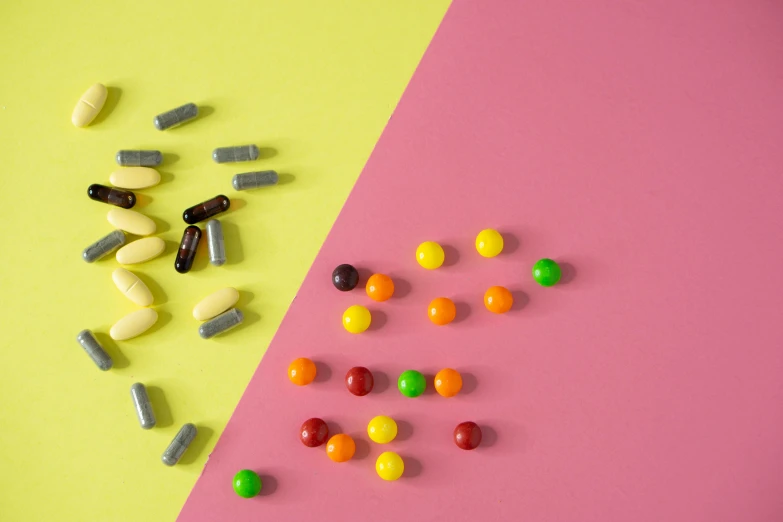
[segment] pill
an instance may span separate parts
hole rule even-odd
[[[348,434],[338,434],[331,437],[328,441],[326,451],[329,458],[335,462],[345,462],[349,460],[354,456],[356,448],[354,440]]]
[[[396,422],[390,417],[381,415],[382,416],[377,416],[370,420],[367,427],[367,432],[370,439],[374,442],[381,444],[385,444],[391,442],[396,437],[398,430]]]
[[[158,115],[154,119],[154,126],[159,130],[165,130],[177,126],[198,117],[198,107],[192,103],[188,103],[184,105]]]
[[[503,249],[504,243],[502,235],[497,230],[491,229],[487,229],[480,231],[476,238],[475,245],[478,252],[481,256],[489,258],[497,256]]]
[[[258,159],[259,155],[259,150],[257,146],[253,144],[249,145],[228,147],[223,147],[214,149],[212,155],[213,160],[217,163],[225,163],[234,162],[253,161]]]
[[[201,237],[201,229],[192,225],[185,228],[175,261],[175,270],[180,273],[187,273],[191,268],[196,254],[196,250]]]
[[[115,340],[120,341],[130,339],[142,334],[157,322],[158,315],[156,311],[150,308],[143,308],[125,316],[114,324],[110,330],[110,336]]]
[[[212,217],[229,209],[230,205],[230,199],[223,195],[219,195],[211,199],[193,206],[185,210],[183,214],[183,220],[188,224],[194,224]]]
[[[486,308],[490,311],[497,314],[501,314],[509,311],[513,305],[513,295],[509,290],[501,286],[493,286],[486,291],[484,297],[484,303]]]
[[[152,167],[160,165],[163,160],[163,156],[161,152],[156,150],[119,150],[116,155],[116,161],[119,166],[137,166]]]
[[[117,206],[122,208],[129,209],[135,205],[136,201],[136,195],[132,192],[97,184],[93,184],[88,187],[88,197],[94,200]]]
[[[426,390],[426,379],[420,372],[413,370],[409,370],[402,372],[398,379],[398,389],[405,397],[414,398],[419,396]]]
[[[217,335],[224,333],[242,323],[244,317],[242,312],[236,308],[233,308],[204,323],[199,328],[199,335],[204,339],[209,339]]]
[[[388,276],[384,274],[373,274],[368,279],[366,286],[366,292],[368,296],[375,301],[382,302],[391,298],[394,292],[394,284],[392,279]]]
[[[239,293],[235,288],[227,287],[216,291],[202,299],[193,309],[193,315],[195,319],[202,321],[212,318],[227,310],[236,304],[239,298]]]
[[[178,462],[189,446],[197,434],[197,427],[189,422],[181,428],[162,455],[161,459],[164,464],[168,466],[174,466]]]
[[[112,185],[126,189],[142,189],[154,186],[160,183],[161,178],[158,171],[149,167],[127,167],[115,171],[110,174],[109,180]]]
[[[450,323],[456,318],[456,307],[451,299],[443,297],[438,297],[430,302],[428,309],[428,315],[431,322],[437,325],[445,325]]]
[[[160,237],[145,237],[132,242],[119,249],[116,254],[116,260],[121,264],[128,265],[141,263],[153,259],[162,253],[165,249],[165,243]]]
[[[279,179],[277,172],[269,170],[271,171],[262,171],[237,174],[232,178],[232,184],[235,190],[240,191],[257,188],[265,186],[269,186],[277,184]]]
[[[366,307],[359,305],[353,305],[344,312],[342,320],[344,328],[349,332],[356,334],[361,333],[367,330],[371,323],[371,313]]]
[[[555,285],[561,280],[561,268],[554,260],[545,258],[537,261],[533,267],[532,272],[534,278],[541,286],[548,287]]]
[[[134,383],[131,387],[130,393],[140,426],[144,429],[150,429],[155,426],[156,420],[151,402],[148,395],[146,388],[142,383]]]
[[[100,112],[104,105],[107,98],[108,92],[107,88],[100,83],[96,83],[89,88],[81,97],[74,108],[72,115],[72,122],[75,127],[84,127],[90,124]]]
[[[444,397],[453,397],[461,390],[463,383],[461,375],[458,371],[450,368],[444,368],[435,375],[434,382],[434,386],[438,394]]]
[[[404,471],[404,463],[402,458],[395,452],[388,451],[383,453],[376,459],[376,472],[383,480],[392,481],[399,479],[402,475]]]
[[[482,438],[482,433],[480,427],[474,422],[462,422],[456,427],[453,433],[454,443],[460,448],[466,450],[470,450],[474,449],[480,445]]]
[[[107,214],[108,221],[115,227],[129,233],[142,236],[153,234],[156,230],[156,224],[152,219],[138,212],[131,210],[120,208],[110,210]]]
[[[307,358],[297,358],[288,366],[288,377],[291,382],[299,386],[307,385],[314,381],[317,371],[317,369],[313,361]]]
[[[114,251],[125,243],[126,238],[124,233],[120,230],[115,230],[84,249],[82,256],[85,261],[90,263],[95,261]]]
[[[364,367],[352,367],[347,373],[345,377],[345,383],[347,388],[353,395],[360,396],[364,396],[371,392],[374,386],[374,378],[370,370]]]
[[[113,364],[111,357],[109,356],[90,330],[83,330],[75,337],[84,350],[97,366],[103,371],[109,370]]]
[[[233,479],[233,487],[236,494],[243,498],[252,498],[258,495],[262,488],[262,480],[256,472],[247,469],[243,469],[236,473]]]
[[[310,418],[303,423],[300,429],[300,439],[303,444],[308,447],[317,447],[324,444],[329,437],[329,430],[327,425],[321,418]]]
[[[444,263],[445,255],[443,248],[437,243],[433,241],[426,241],[419,245],[416,251],[416,260],[423,268],[431,270],[439,268]]]
[[[221,223],[217,220],[212,219],[206,223],[206,230],[209,254],[211,264],[215,266],[222,266],[226,261],[226,255],[222,227]]]
[[[121,293],[133,302],[139,306],[145,307],[150,306],[153,302],[153,296],[149,289],[140,278],[131,272],[123,268],[116,268],[112,274],[112,280]]]

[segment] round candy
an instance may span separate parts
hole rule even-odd
[[[329,432],[327,424],[321,418],[310,418],[303,423],[300,429],[300,439],[303,444],[308,447],[316,447],[325,443],[328,438]]]
[[[453,397],[462,389],[462,378],[459,372],[450,368],[446,368],[439,371],[434,378],[434,385],[437,393],[444,397]]]
[[[501,253],[504,245],[503,237],[497,230],[491,229],[484,229],[476,236],[476,248],[479,254],[488,258],[494,257]]]
[[[477,424],[469,421],[461,423],[455,428],[453,436],[455,444],[460,448],[466,450],[472,450],[479,446],[482,438],[481,430]]]
[[[366,395],[372,391],[374,384],[374,379],[372,373],[366,367],[352,367],[347,373],[345,377],[345,383],[347,388],[353,395],[360,396]]]
[[[233,488],[237,495],[244,498],[251,498],[257,496],[260,492],[262,488],[262,482],[258,474],[251,470],[245,469],[236,473],[233,479]]]
[[[443,249],[438,243],[431,241],[426,241],[418,246],[416,253],[417,262],[423,267],[430,270],[439,268],[443,264],[445,256]]]
[[[381,454],[376,461],[376,473],[384,480],[391,481],[399,479],[402,475],[404,470],[404,463],[401,457],[397,454],[393,452],[388,451]]]
[[[548,287],[557,284],[561,277],[561,270],[558,264],[554,261],[550,259],[544,258],[537,261],[533,267],[532,272],[534,279],[542,286]]]
[[[504,287],[500,286],[493,286],[487,290],[484,296],[484,303],[486,308],[491,312],[499,314],[507,312],[510,310],[513,304],[513,297],[510,291]]]
[[[349,291],[354,289],[358,285],[359,279],[359,274],[356,268],[349,264],[342,264],[335,268],[332,274],[332,281],[335,287],[336,288],[341,291]]]
[[[387,416],[375,416],[368,424],[367,430],[369,438],[373,441],[380,444],[385,444],[390,442],[397,436],[397,424],[393,419]]]
[[[331,437],[328,442],[326,450],[329,458],[335,462],[345,462],[351,459],[356,451],[355,443],[349,435],[345,434],[338,434]]]
[[[288,368],[288,376],[291,382],[297,385],[302,386],[310,384],[315,379],[316,373],[316,366],[310,359],[304,358],[298,358],[291,363]]]
[[[401,393],[407,397],[415,398],[421,395],[426,390],[426,379],[420,372],[413,370],[406,370],[398,377],[398,388]]]
[[[353,305],[344,312],[342,320],[344,328],[349,332],[357,334],[366,331],[370,325],[371,321],[371,316],[370,312],[366,307],[359,305]]]
[[[368,280],[366,286],[366,293],[372,300],[380,302],[385,301],[392,297],[394,290],[394,284],[392,280],[389,276],[382,274],[373,274]]]
[[[431,301],[428,310],[428,316],[433,323],[437,325],[446,325],[453,321],[456,315],[456,307],[452,300],[444,297],[440,297]]]

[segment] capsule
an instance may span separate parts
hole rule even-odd
[[[165,130],[177,126],[198,117],[198,108],[194,103],[189,103],[158,115],[154,118],[154,126],[159,130]]]
[[[218,196],[189,208],[184,211],[183,216],[183,220],[188,224],[194,224],[207,219],[229,209],[230,205],[230,199],[223,195]]]
[[[204,339],[208,339],[225,332],[237,326],[242,322],[244,317],[242,312],[238,308],[233,308],[202,324],[199,328],[199,335]]]
[[[201,237],[201,230],[196,226],[188,226],[185,230],[181,241],[175,262],[175,268],[178,273],[187,273],[191,268],[195,257],[198,244]]]
[[[262,171],[237,174],[232,178],[232,184],[235,190],[239,191],[274,185],[278,183],[279,176],[278,176],[277,172],[271,170],[269,171]]]
[[[112,252],[124,244],[126,239],[125,234],[120,230],[115,230],[84,249],[82,256],[86,262],[91,263],[103,257]]]
[[[140,426],[144,429],[150,429],[156,425],[156,420],[151,402],[148,395],[146,388],[142,383],[134,383],[131,387],[130,393]]]
[[[163,156],[161,152],[156,150],[119,150],[116,155],[116,161],[119,166],[135,166],[154,167],[160,165],[163,160]]]
[[[217,163],[225,163],[234,162],[253,161],[258,159],[259,155],[259,150],[257,146],[253,144],[248,145],[229,147],[223,147],[214,149],[212,156],[213,160]]]
[[[136,197],[133,192],[114,188],[98,184],[93,184],[88,187],[87,194],[91,199],[127,209],[132,208],[136,202]]]
[[[164,464],[168,466],[174,466],[180,459],[196,436],[197,432],[195,425],[188,423],[181,428],[162,455],[161,459]]]
[[[76,338],[79,343],[100,370],[105,371],[109,370],[113,365],[113,361],[94,336],[90,330],[83,330],[78,334]]]
[[[222,266],[226,261],[226,256],[222,226],[218,220],[212,219],[206,223],[206,230],[209,254],[211,264],[215,266]]]

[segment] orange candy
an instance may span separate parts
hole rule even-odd
[[[331,437],[327,443],[326,451],[329,458],[335,462],[345,462],[349,460],[353,457],[356,448],[354,440],[348,434],[338,434]]]
[[[298,358],[291,363],[288,368],[288,376],[291,382],[299,386],[309,385],[315,379],[316,373],[316,366],[309,358]]]
[[[434,383],[436,391],[443,397],[453,397],[462,389],[462,378],[459,372],[450,368],[446,368],[439,371],[435,376]]]
[[[456,315],[456,307],[452,300],[443,297],[439,297],[431,301],[428,310],[428,316],[433,323],[437,325],[445,325],[453,321]]]
[[[489,311],[499,314],[507,312],[510,310],[513,304],[513,297],[510,291],[504,287],[500,286],[492,286],[486,292],[484,298],[484,304]]]
[[[385,301],[392,297],[394,290],[394,285],[393,281],[389,276],[382,274],[373,274],[368,280],[366,286],[366,293],[372,300],[380,302]]]

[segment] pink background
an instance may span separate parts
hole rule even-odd
[[[783,4],[769,1],[457,1],[451,8],[180,516],[181,521],[429,520],[634,521],[780,521],[783,517],[783,243],[783,59]],[[432,392],[412,401],[396,392],[396,375],[409,367],[431,374],[443,367],[455,367],[466,375],[466,393],[448,400]],[[306,449],[296,438],[300,423],[315,415],[357,438],[357,458],[346,464],[331,463],[322,448]],[[388,303],[372,304],[361,288],[343,295],[330,286],[331,269],[343,262],[394,276],[399,294]],[[351,365],[368,365],[378,377],[378,391],[359,399],[344,390],[343,375]],[[566,263],[566,283],[548,290],[533,283],[529,268],[540,256]],[[498,283],[515,291],[518,306],[504,317],[490,314],[482,306],[483,290]],[[384,447],[368,442],[366,421],[381,413],[400,421],[400,439]],[[265,477],[264,494],[250,501],[235,497],[230,483],[234,472],[250,467]],[[472,245],[477,231],[490,226],[507,234],[506,253],[494,259],[481,259]],[[339,322],[344,309],[358,302],[374,311],[374,329],[358,337],[345,332]],[[460,451],[450,440],[455,424],[473,419],[485,428],[485,445],[473,452]],[[424,239],[447,244],[447,266],[431,273],[415,264],[414,249]],[[460,303],[457,323],[437,328],[425,318],[428,301],[443,294]],[[302,355],[319,362],[319,382],[300,389],[286,381],[287,364]],[[406,458],[406,476],[386,484],[374,474],[375,457],[388,448]]]

